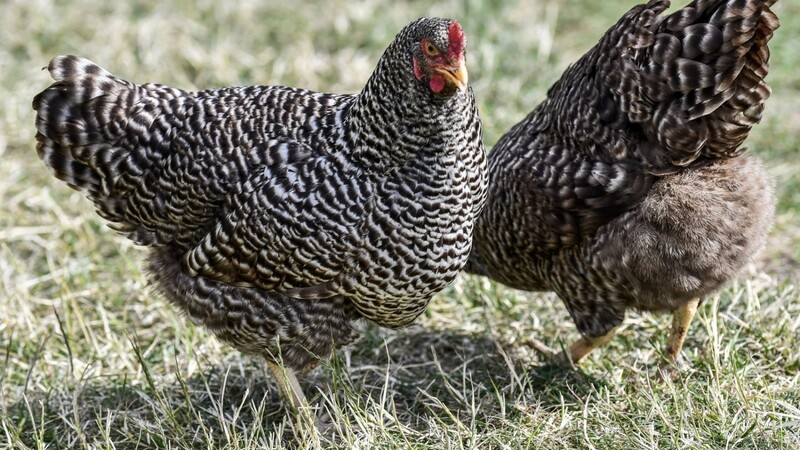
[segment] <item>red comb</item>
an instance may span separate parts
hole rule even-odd
[[[462,28],[459,23],[454,19],[449,26],[449,35],[450,55],[457,57],[461,56],[464,50],[465,44],[465,37]]]

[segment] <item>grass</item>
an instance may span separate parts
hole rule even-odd
[[[490,2],[471,0],[437,2],[369,0],[358,5],[346,1],[242,2],[136,0],[125,4],[90,1],[10,0],[0,3],[0,346],[0,447],[25,449],[64,448],[367,448],[799,448],[800,440],[800,301],[797,286],[800,276],[800,77],[800,5],[784,0],[775,8],[784,24],[772,42],[773,67],[769,78],[775,92],[763,121],[748,140],[751,151],[768,161],[780,199],[777,223],[764,255],[740,280],[703,304],[684,349],[685,367],[677,383],[656,383],[653,369],[667,336],[668,318],[631,313],[617,339],[574,372],[545,365],[523,341],[532,334],[554,344],[576,338],[574,327],[556,296],[515,291],[466,275],[436,298],[415,326],[396,332],[367,327],[364,338],[303,381],[335,420],[331,437],[299,428],[288,418],[262,362],[230,350],[201,329],[191,326],[164,300],[149,293],[138,262],[142,252],[106,228],[86,200],[50,177],[34,154],[31,97],[50,82],[41,69],[54,54],[78,53],[135,82],[156,81],[187,88],[248,84],[284,84],[341,92],[358,91],[385,47],[401,27],[421,14],[458,17],[468,34],[470,76],[478,96],[488,145],[541,100],[548,86],[634,2],[593,2],[589,0]]]

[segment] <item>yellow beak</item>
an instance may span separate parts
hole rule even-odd
[[[434,67],[434,71],[443,76],[446,80],[455,85],[458,89],[462,91],[466,89],[468,85],[468,75],[464,59],[461,59],[457,66],[440,66]]]

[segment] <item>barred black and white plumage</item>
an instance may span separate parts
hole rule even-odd
[[[355,339],[352,322],[363,317],[388,328],[408,325],[424,310],[431,297],[450,283],[467,262],[474,223],[486,197],[486,164],[475,100],[466,78],[464,33],[456,21],[425,17],[405,27],[387,49],[360,95],[337,95],[277,86],[253,86],[189,92],[155,84],[138,85],[117,78],[88,60],[73,56],[56,56],[47,67],[56,83],[34,98],[39,156],[60,179],[87,196],[113,228],[149,250],[148,272],[157,289],[192,318],[238,349],[282,361],[288,367],[304,373],[334,349]]]
[[[759,120],[770,91],[764,79],[768,71],[768,41],[780,23],[770,9],[775,0],[697,0],[669,15],[660,15],[669,7],[669,1],[656,0],[634,7],[552,86],[543,102],[502,137],[489,155],[490,189],[486,210],[476,226],[474,249],[467,269],[523,290],[553,290],[561,297],[584,338],[573,346],[570,357],[576,361],[609,338],[629,308],[674,311],[676,318],[666,358],[674,362],[697,300],[713,292],[740,271],[762,245],[773,217],[774,202],[771,183],[760,161],[743,155],[742,143]]]

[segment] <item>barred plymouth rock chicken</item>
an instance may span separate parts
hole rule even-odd
[[[764,80],[768,70],[769,51],[767,44],[780,22],[769,8],[775,0],[698,0],[669,15],[659,15],[669,7],[669,1],[657,0],[633,8],[550,88],[546,100],[504,135],[489,154],[490,190],[486,208],[476,227],[474,246],[467,269],[521,290],[553,290],[561,297],[582,336],[563,357],[576,363],[593,349],[609,341],[629,308],[651,311],[673,311],[673,327],[663,356],[667,373],[672,371],[698,303],[737,274],[763,245],[775,211],[771,182],[760,162],[743,154],[742,143],[761,115],[770,91]],[[533,339],[532,344],[553,357],[557,353]]]
[[[474,223],[485,202],[488,178],[480,124],[465,65],[465,35],[457,21],[423,17],[404,28],[386,50],[360,95],[337,95],[277,86],[256,86],[189,92],[156,84],[137,85],[117,78],[88,60],[73,56],[57,56],[47,67],[55,83],[34,98],[39,158],[70,186],[84,193],[113,228],[148,249],[147,272],[156,289],[191,318],[237,349],[266,357],[283,393],[296,408],[305,402],[295,374],[306,372],[337,348],[358,337],[352,323],[363,317],[388,328],[409,325],[425,308],[432,296],[449,285],[468,260]]]

